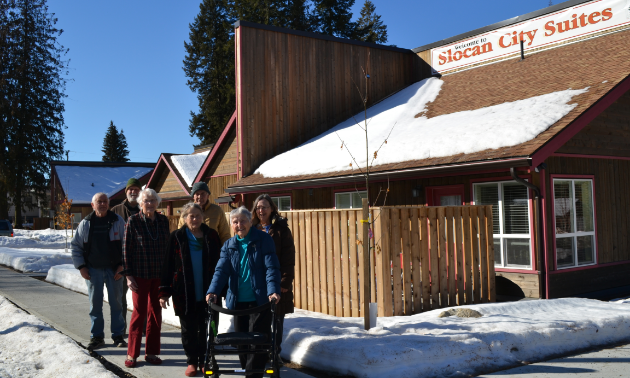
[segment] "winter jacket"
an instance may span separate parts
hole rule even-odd
[[[252,227],[249,234],[250,241],[247,248],[248,260],[251,271],[250,281],[259,306],[269,301],[268,296],[275,293],[281,296],[280,285],[280,268],[278,259],[276,255],[273,240],[267,233]],[[223,246],[208,293],[219,294],[227,282],[228,288],[226,299],[226,308],[235,310],[237,301],[240,264],[239,248],[236,235],[227,241]]]
[[[208,201],[204,207],[203,214],[204,212],[204,223],[214,230],[218,233],[221,240],[221,244],[225,243],[231,236],[230,228],[226,218],[225,213],[218,205],[213,204]],[[178,228],[181,228],[186,223],[181,215],[178,224]]]
[[[71,242],[71,252],[73,261],[75,268],[80,269],[88,265],[90,257],[92,236],[91,228],[90,226],[92,218],[96,216],[95,212],[92,212],[81,221]],[[125,222],[120,216],[108,210],[106,215],[108,226],[110,240],[109,249],[109,257],[112,269],[116,269],[122,265],[122,241],[124,236]]]
[[[276,255],[280,263],[281,283],[281,288],[289,290],[281,294],[281,299],[278,305],[278,314],[294,313],[293,285],[295,264],[295,249],[293,237],[288,225],[287,219],[277,215],[273,217],[269,233],[273,240],[275,245]]]
[[[126,223],[132,214],[129,209],[130,205],[127,199],[126,199],[120,204],[112,207],[110,210],[115,213],[121,216]]]
[[[186,226],[171,232],[161,276],[161,283],[159,289],[159,297],[172,297],[172,305],[177,316],[183,316],[194,310],[196,301],[195,296],[195,288],[193,268]],[[221,245],[218,233],[203,223],[201,227],[204,239],[202,256],[203,274],[203,287],[208,288],[213,277],[220,254]]]

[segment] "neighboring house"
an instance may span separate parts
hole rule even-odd
[[[210,181],[222,177],[207,167],[236,164],[224,191],[216,201],[250,206],[255,196],[266,192],[292,209],[357,208],[366,188],[357,166],[365,166],[365,134],[353,123],[363,117],[362,105],[355,84],[364,92],[366,80],[361,67],[368,71],[369,160],[394,128],[387,142],[379,151],[371,172],[370,201],[376,205],[443,205],[494,204],[494,241],[497,293],[525,297],[607,296],[617,291],[629,290],[630,248],[626,231],[630,225],[630,199],[626,193],[630,178],[630,50],[626,47],[630,36],[628,11],[619,0],[573,0],[409,51],[243,22],[236,23],[236,112],[221,137],[236,151],[236,157],[215,155],[207,160],[194,181]],[[347,144],[357,161],[353,161],[342,143]],[[520,51],[520,37],[524,40],[524,61]]]
[[[39,199],[34,195],[30,194],[26,194],[22,199],[24,204],[22,212],[22,218],[25,224],[32,224],[35,217],[36,218],[46,218],[50,216],[50,210],[49,212],[50,204],[50,192],[48,189],[46,192],[46,202]],[[10,222],[14,222],[15,212],[15,205],[10,205],[8,213]],[[27,207],[29,206],[34,206],[31,208]]]
[[[155,163],[128,162],[124,163],[89,161],[51,161],[51,208],[56,210],[66,197],[73,201],[71,210],[74,224],[79,222],[92,211],[91,202],[93,195],[101,191],[108,195],[111,207],[120,203],[126,198],[125,189],[128,180],[133,177],[139,179],[143,185],[147,182],[153,170]]]

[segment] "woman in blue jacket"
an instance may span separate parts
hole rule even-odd
[[[252,215],[244,206],[230,212],[230,225],[236,236],[227,240],[221,250],[220,258],[216,266],[214,275],[206,297],[207,301],[216,301],[217,294],[228,284],[226,303],[227,309],[241,310],[259,306],[274,299],[280,302],[280,267],[273,240],[267,233],[252,227]],[[235,332],[262,332],[270,334],[271,326],[271,313],[269,309],[260,313],[244,316],[235,317],[234,322]],[[239,354],[242,369],[263,369],[268,359],[266,354]],[[262,377],[262,374],[255,374],[250,377]],[[240,346],[241,349],[247,349],[247,346]]]

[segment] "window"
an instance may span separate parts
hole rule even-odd
[[[367,198],[367,191],[352,191],[354,192],[335,193],[335,208],[339,209],[362,208],[362,198]]]
[[[474,184],[474,204],[479,205],[492,205],[495,266],[499,267],[520,268],[531,268],[531,239],[530,235],[528,191],[526,187],[515,182],[509,182]]]
[[[596,264],[594,209],[593,193],[591,180],[553,179],[554,199],[554,212],[556,247],[556,260],[558,269]]]
[[[272,200],[277,207],[278,207],[279,211],[290,211],[291,209],[291,197],[289,196],[283,196],[279,197],[271,197]]]

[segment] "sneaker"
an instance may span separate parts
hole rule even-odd
[[[92,351],[99,348],[105,344],[104,339],[101,337],[92,337],[87,347],[88,351]]]
[[[197,371],[197,366],[195,365],[188,365],[188,366],[185,372],[185,376],[189,377],[193,377],[196,375]]]
[[[128,346],[127,342],[124,340],[123,336],[116,336],[118,337],[113,337],[114,344],[116,347],[123,348]]]

